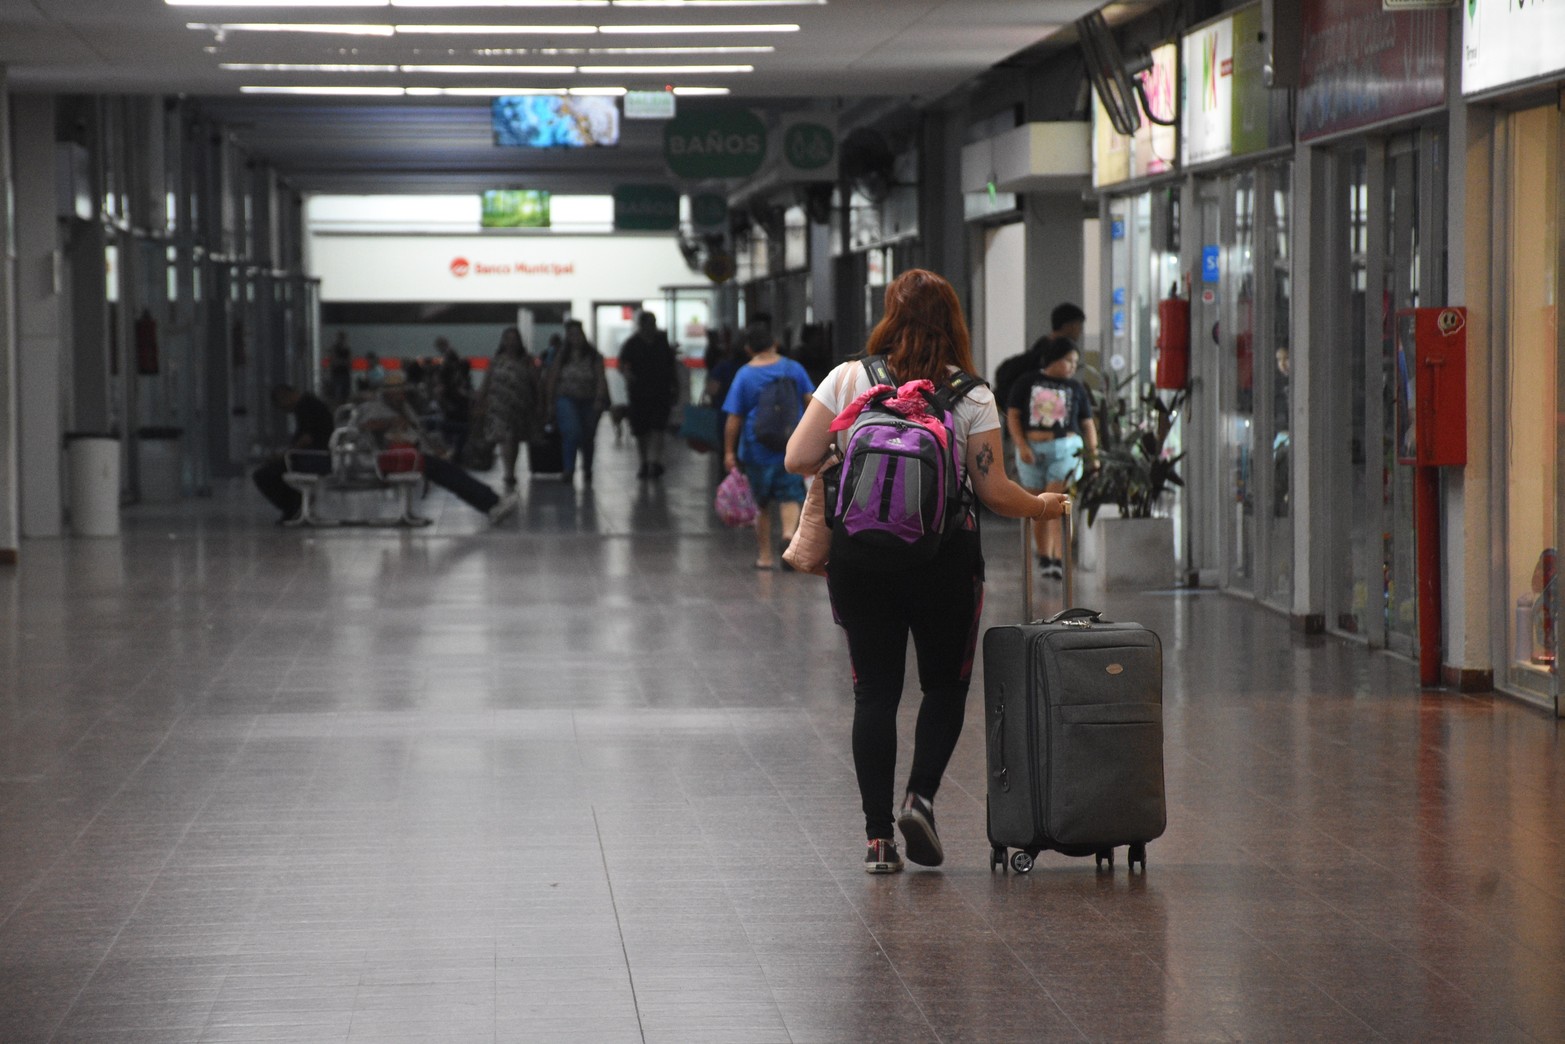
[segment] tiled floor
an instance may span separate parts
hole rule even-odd
[[[244,1041],[857,1042],[1104,1040],[1565,1040],[1565,758],[1561,725],[1509,702],[1418,694],[1409,664],[1335,641],[1295,637],[1280,617],[1219,594],[1116,597],[1113,610],[1159,629],[1166,645],[1169,825],[1144,878],[1047,855],[1029,876],[991,874],[984,830],[980,691],[938,807],[950,861],[942,870],[867,877],[849,751],[850,699],[844,650],[816,578],[753,572],[750,538],[709,524],[702,463],[681,457],[662,486],[634,486],[628,451],[607,448],[594,493],[535,483],[520,515],[497,529],[443,494],[426,503],[438,520],[427,532],[281,531],[253,492],[235,482],[213,500],[128,511],[122,540],[28,542],[19,569],[0,572],[0,1042]],[[1015,530],[990,526],[989,618],[1014,616],[1018,584],[1004,573]]]

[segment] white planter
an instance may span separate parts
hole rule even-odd
[[[1175,568],[1174,528],[1172,518],[1136,519],[1109,517],[1100,512],[1094,527],[1099,571],[1106,590],[1157,589],[1168,588],[1176,583]]]

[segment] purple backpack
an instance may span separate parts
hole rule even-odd
[[[953,422],[958,401],[983,382],[968,373],[956,373],[938,390],[921,389],[923,421],[896,410],[896,384],[882,356],[871,356],[863,361],[873,387],[888,386],[870,399],[847,428],[842,464],[831,474],[826,487],[826,516],[832,531],[830,561],[892,571],[930,561],[948,536],[962,527],[973,501]]]

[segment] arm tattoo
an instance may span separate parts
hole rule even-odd
[[[980,450],[976,458],[976,464],[978,469],[981,474],[987,477],[993,462],[994,456],[992,450],[989,446],[984,446]]]

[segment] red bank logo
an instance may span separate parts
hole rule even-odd
[[[465,257],[455,257],[450,264],[450,270],[453,276],[460,278],[468,275],[471,266]]]

